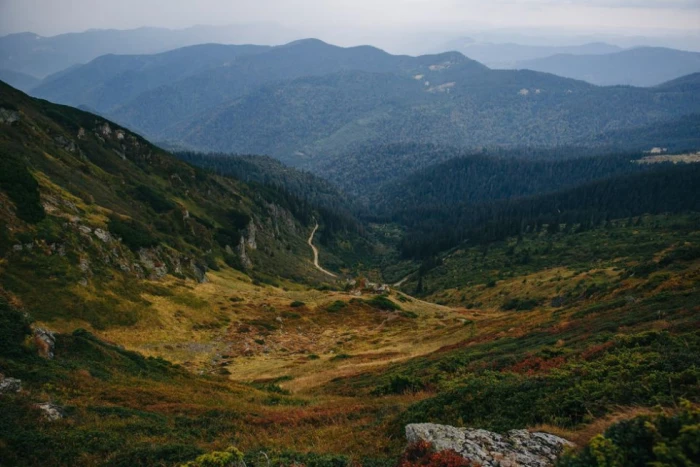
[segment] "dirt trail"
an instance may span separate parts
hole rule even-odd
[[[397,287],[395,288],[401,287],[401,285],[407,281],[413,273],[411,273],[399,281],[393,284],[393,287]]]
[[[308,239],[308,245],[312,248],[314,257],[314,261],[313,262],[315,267],[320,271],[332,277],[337,277],[336,275],[328,271],[319,265],[319,255],[318,250],[313,244],[313,238],[319,226],[317,222]]]

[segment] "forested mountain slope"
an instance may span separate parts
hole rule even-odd
[[[417,172],[400,180],[381,186],[371,198],[370,202],[378,212],[384,212],[408,209],[421,206],[446,207],[461,203],[471,204],[536,195],[558,191],[596,180],[647,170],[648,166],[633,163],[633,159],[639,158],[641,153],[618,154],[549,161],[527,159],[495,155],[486,153],[460,156]]]
[[[700,210],[698,194],[700,187],[700,164],[664,165],[655,170],[638,173],[624,174],[586,183],[556,192],[492,202],[425,205],[398,210],[392,215],[393,219],[406,226],[409,232],[402,240],[402,250],[404,254],[425,257],[456,246],[464,242],[471,245],[485,244],[539,229],[546,224],[556,233],[564,223],[567,229],[579,228],[584,230],[602,224],[611,219],[617,219],[646,214],[677,213]]]
[[[453,71],[447,66],[441,69],[425,70],[421,81],[409,76],[353,71],[268,85],[221,108],[163,133],[158,137],[202,149],[270,154],[294,165],[303,163],[308,167],[314,157],[320,165],[329,154],[344,152],[353,145],[418,142],[463,147],[504,146],[558,146],[585,142],[602,133],[638,127],[698,111],[698,91],[689,86],[670,89],[665,87],[651,88],[596,87],[585,83],[529,71],[479,70]]]
[[[627,87],[598,87],[579,81],[526,70],[492,70],[456,52],[416,57],[392,55],[372,47],[341,48],[310,39],[270,48],[250,46],[200,46],[152,56],[106,56],[60,74],[35,90],[37,95],[62,103],[85,106],[151,138],[179,148],[232,153],[271,155],[293,165],[313,166],[333,155],[372,145],[415,143],[474,148],[485,147],[592,145],[596,137],[667,121],[700,111],[696,76],[686,77],[683,86],[669,84],[647,89]]]
[[[265,52],[270,47],[260,46],[205,44],[188,47],[153,55],[106,55],[99,57],[84,65],[76,66],[47,77],[31,91],[33,95],[55,102],[75,106],[86,106],[104,113],[133,99],[147,91],[217,67],[228,66],[241,56]]]
[[[0,240],[3,259],[0,286],[24,299],[41,319],[54,319],[69,309],[73,319],[83,319],[95,326],[137,320],[138,299],[131,301],[126,290],[138,290],[143,278],[159,278],[168,275],[205,281],[207,270],[231,266],[259,279],[293,277],[302,282],[323,279],[309,262],[310,252],[306,240],[315,220],[324,225],[324,215],[308,203],[282,190],[260,185],[253,187],[230,177],[218,176],[185,163],[117,125],[92,114],[36,100],[0,82],[0,164],[0,194],[2,201]],[[105,294],[107,290],[122,290],[123,297],[115,309]],[[45,293],[35,294],[38,287]]]

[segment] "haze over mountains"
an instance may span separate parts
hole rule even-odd
[[[320,154],[345,152],[349,146],[371,143],[416,142],[470,147],[499,146],[585,144],[602,135],[661,122],[700,111],[697,89],[691,88],[630,88],[596,87],[583,82],[532,71],[493,70],[456,52],[415,57],[392,55],[372,47],[341,48],[316,40],[302,40],[278,47],[201,45],[155,55],[105,56],[49,78],[32,90],[33,95],[60,103],[88,108],[114,119],[152,139],[184,148],[230,152],[270,154],[294,165]]]
[[[550,73],[566,77],[583,80],[594,84],[606,86],[613,85],[654,86],[685,75],[700,72],[700,53],[681,51],[663,48],[640,47],[615,53],[597,54],[582,54],[576,55],[564,52],[548,57],[522,61],[515,64],[513,68],[528,69]]]
[[[187,46],[206,43],[239,44],[255,43],[260,44],[277,44],[284,43],[299,37],[297,33],[277,24],[253,23],[227,26],[196,26],[184,29],[171,29],[147,27],[129,30],[89,30],[84,32],[63,34],[50,37],[45,37],[32,33],[11,34],[0,38],[0,68],[24,73],[40,79],[74,65],[84,64],[104,54],[151,54]]]
[[[587,55],[611,54],[623,50],[621,47],[603,42],[595,42],[569,46],[545,45],[527,45],[512,43],[478,42],[470,38],[460,38],[444,44],[443,48],[450,50],[456,50],[473,59],[481,62],[492,68],[516,68],[516,64],[528,60],[547,57],[560,54]]]

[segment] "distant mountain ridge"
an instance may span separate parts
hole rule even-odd
[[[169,52],[156,56],[105,56],[57,76],[33,91],[36,96],[61,103],[91,109],[151,138],[184,149],[245,154],[269,154],[289,164],[312,167],[316,162],[367,144],[420,143],[472,148],[488,146],[516,147],[584,144],[601,134],[645,126],[700,112],[700,91],[693,87],[694,77],[688,77],[682,86],[649,88],[598,87],[581,81],[528,70],[493,70],[456,52],[414,57],[391,54],[370,46],[342,48],[314,39],[307,39],[276,47],[228,46],[209,45]],[[186,58],[195,50],[198,60]]]
[[[148,27],[126,30],[114,30],[94,29],[82,32],[62,34],[46,38],[34,33],[19,33],[0,37],[0,69],[6,69],[20,72],[41,78],[60,71],[77,64],[86,63],[104,54],[151,54],[193,45],[208,43],[237,44],[281,44],[299,37],[298,33],[276,24],[260,23],[226,25],[224,26],[197,26],[176,30]]]
[[[527,45],[512,43],[477,42],[469,38],[461,38],[446,43],[442,48],[446,50],[456,50],[471,58],[494,68],[512,68],[521,61],[547,57],[558,54],[586,55],[601,54],[607,54],[622,51],[622,47],[602,42],[593,42],[579,45],[561,46]]]
[[[514,68],[527,69],[551,73],[561,76],[582,80],[598,85],[615,85],[654,86],[685,75],[700,72],[700,52],[689,52],[657,47],[640,47],[610,54],[586,55],[559,54],[544,58],[518,62]]]
[[[106,112],[148,91],[217,67],[226,67],[242,56],[255,54],[269,50],[268,46],[204,44],[182,48],[154,55],[105,55],[97,58],[88,64],[71,68],[48,77],[32,90],[32,94],[57,102],[72,105],[82,105]]]

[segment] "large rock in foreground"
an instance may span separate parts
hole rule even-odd
[[[557,458],[565,448],[574,445],[565,439],[550,434],[538,432],[530,432],[526,430],[512,430],[504,435],[480,429],[457,428],[450,426],[425,423],[426,424],[410,424],[406,426],[406,436],[409,443],[424,441],[430,442],[436,451],[453,450],[468,460],[480,464],[484,467],[547,467],[553,465]]]

